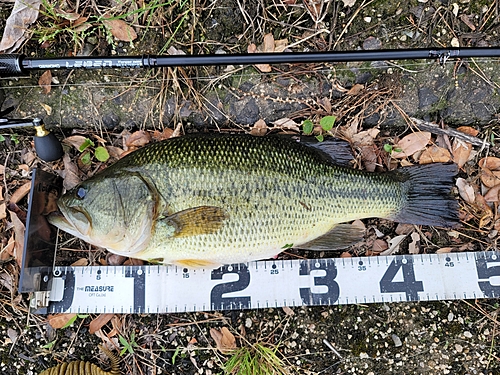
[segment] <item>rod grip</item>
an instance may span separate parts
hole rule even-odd
[[[25,74],[22,65],[22,60],[24,57],[24,55],[18,54],[0,54],[0,76],[17,76]]]

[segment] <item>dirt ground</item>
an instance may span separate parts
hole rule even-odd
[[[459,175],[476,194],[475,201],[459,195],[463,228],[454,232],[423,227],[419,231],[440,237],[440,246],[422,245],[419,252],[497,250],[498,224],[497,200],[485,201],[489,186],[485,188],[480,158],[498,156],[499,70],[498,58],[450,60],[442,66],[435,60],[352,62],[344,64],[287,64],[272,66],[214,66],[153,69],[52,70],[48,79],[45,71],[34,71],[23,77],[1,77],[0,87],[1,110],[14,107],[8,118],[40,117],[59,139],[80,135],[116,149],[126,148],[127,139],[138,130],[165,137],[199,131],[248,132],[257,135],[300,130],[305,119],[317,125],[324,116],[336,115],[335,135],[352,136],[374,128],[381,131],[370,144],[358,144],[358,167],[382,170],[391,166],[385,145],[394,145],[409,132],[408,119],[413,117],[455,128],[468,126],[476,137],[492,144],[489,148],[473,145],[472,155],[462,166]],[[11,214],[0,219],[1,258],[0,281],[0,369],[3,374],[36,374],[61,362],[83,360],[109,369],[109,361],[97,346],[107,341],[123,351],[121,363],[122,374],[222,374],[230,354],[220,352],[209,330],[228,326],[240,347],[260,343],[278,351],[283,373],[298,374],[500,374],[498,303],[497,299],[250,310],[160,315],[115,315],[96,333],[90,332],[97,314],[77,316],[68,327],[60,328],[68,319],[29,314],[27,296],[16,293],[19,268],[10,243],[21,235]],[[497,1],[318,1],[311,0],[249,1],[88,1],[50,0],[43,3],[37,20],[27,28],[26,40],[5,52],[23,53],[28,59],[78,55],[105,56],[155,54],[188,54],[296,51],[330,51],[450,47],[499,47],[500,6]],[[84,154],[65,144],[69,160],[47,163],[35,158],[29,130],[0,130],[0,176],[2,180],[0,204],[13,203],[12,195],[27,182],[34,166],[52,171],[72,168],[80,179],[91,175],[104,166],[94,157],[89,163],[82,161]],[[361,246],[350,248],[342,256],[379,255],[376,247],[399,234],[396,224],[378,220],[363,221],[370,234]],[[74,239],[57,258],[62,265],[84,258],[92,264],[106,258],[106,253]],[[0,2],[0,31],[6,32],[14,3]],[[23,196],[9,210],[14,210],[22,223],[28,202]],[[451,146],[451,136],[442,141],[433,136],[436,144]],[[408,241],[401,248],[399,253],[409,253]],[[283,126],[282,119],[291,119],[295,125]]]

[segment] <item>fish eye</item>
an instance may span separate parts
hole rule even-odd
[[[82,187],[80,187],[76,192],[76,196],[80,199],[81,199],[85,198],[87,191],[88,190]]]

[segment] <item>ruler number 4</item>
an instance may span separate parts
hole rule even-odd
[[[415,301],[419,299],[418,292],[424,291],[423,285],[422,281],[416,281],[415,276],[412,258],[408,257],[409,258],[397,258],[392,261],[384,275],[380,281],[380,289],[381,293],[391,293],[404,292],[406,295],[407,301]],[[393,281],[400,269],[402,273],[403,279],[402,281]]]

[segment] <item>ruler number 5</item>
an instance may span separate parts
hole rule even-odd
[[[481,290],[486,296],[491,298],[500,296],[500,285],[492,285],[489,279],[492,277],[500,277],[500,259],[494,254],[489,254],[485,253],[484,257],[480,257],[476,258],[476,267],[479,280],[485,280],[483,281],[478,281],[478,284]],[[490,267],[488,267],[488,262],[490,263]]]
[[[211,305],[215,310],[219,307],[229,309],[250,308],[251,297],[223,297],[224,294],[241,291],[248,287],[250,283],[250,274],[246,265],[242,264],[238,266],[224,266],[211,272],[211,280],[222,280],[224,274],[237,274],[239,278],[238,280],[224,283],[216,285],[212,288],[210,296]]]
[[[392,261],[384,275],[380,281],[380,289],[381,293],[391,293],[404,292],[406,295],[407,301],[418,301],[418,292],[424,291],[423,285],[422,281],[416,281],[413,264],[413,260],[410,256],[406,258],[397,258]],[[393,281],[396,275],[401,268],[403,277],[403,281]]]

